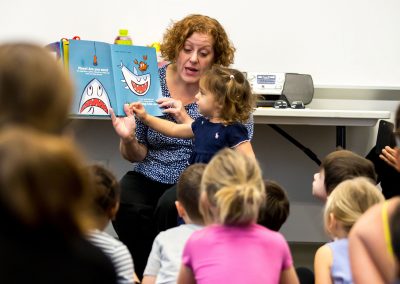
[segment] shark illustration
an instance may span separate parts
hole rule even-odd
[[[123,82],[127,84],[126,89],[130,89],[133,93],[139,96],[143,96],[147,93],[150,88],[151,82],[151,78],[150,73],[139,75],[137,70],[136,67],[133,67],[133,72],[131,72],[121,61],[121,63],[120,67],[124,78],[125,79],[120,81]]]
[[[79,108],[79,114],[96,115],[109,115],[109,108],[111,107],[109,98],[107,92],[100,81],[96,79],[92,79],[86,86],[82,94],[80,103]]]

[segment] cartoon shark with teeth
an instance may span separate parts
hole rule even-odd
[[[151,78],[150,73],[139,75],[137,70],[135,66],[133,68],[133,74],[121,61],[121,63],[120,67],[124,78],[125,79],[120,81],[123,82],[127,84],[126,89],[130,89],[133,93],[139,96],[143,96],[147,93],[150,88],[151,82]]]
[[[109,108],[111,107],[109,98],[107,92],[100,81],[96,79],[92,79],[86,86],[82,94],[80,103],[79,108],[79,113],[87,115],[109,115]]]

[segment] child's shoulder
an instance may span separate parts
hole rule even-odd
[[[94,231],[90,233],[89,238],[90,241],[97,246],[102,247],[106,247],[110,249],[115,249],[123,247],[126,247],[122,242],[117,239],[106,232],[98,230],[94,230]]]
[[[192,234],[191,239],[203,239],[209,236],[217,234],[223,227],[224,226],[214,224],[213,225],[209,225],[201,228],[201,229],[196,231]]]
[[[287,243],[287,242],[284,236],[279,232],[271,230],[265,227],[258,224],[254,224],[253,226],[252,224],[253,230],[253,231],[263,237],[266,241],[271,242],[283,243]]]
[[[191,235],[195,232],[202,229],[204,227],[202,226],[191,224],[182,224],[182,225],[175,227],[169,229],[161,232],[157,235],[156,240],[160,242],[163,242],[171,240],[175,240],[178,238],[185,238],[185,236]]]

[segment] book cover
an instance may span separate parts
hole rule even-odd
[[[112,108],[117,116],[125,116],[123,109],[123,104],[139,101],[143,103],[150,114],[158,116],[163,114],[155,101],[162,96],[157,65],[156,52],[154,48],[138,46],[120,45],[115,45],[96,41],[74,40],[70,40],[68,48],[69,52],[68,64],[70,74],[75,84],[76,93],[72,108],[72,114],[83,116],[109,116],[109,108]]]

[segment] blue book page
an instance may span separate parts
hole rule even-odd
[[[75,95],[72,107],[72,114],[82,116],[109,116],[109,108],[117,109],[118,107],[115,97],[115,91],[114,84],[110,51],[110,44],[95,41],[75,40],[69,40],[69,69],[70,75],[74,82],[75,86]]]
[[[124,116],[123,105],[127,103],[137,102],[141,102],[149,114],[156,116],[161,116],[163,114],[156,101],[158,98],[162,97],[159,74],[158,70],[156,52],[154,48],[141,46],[119,45],[111,45],[111,54],[113,65],[113,70],[117,104],[120,110],[116,111],[117,116]]]

